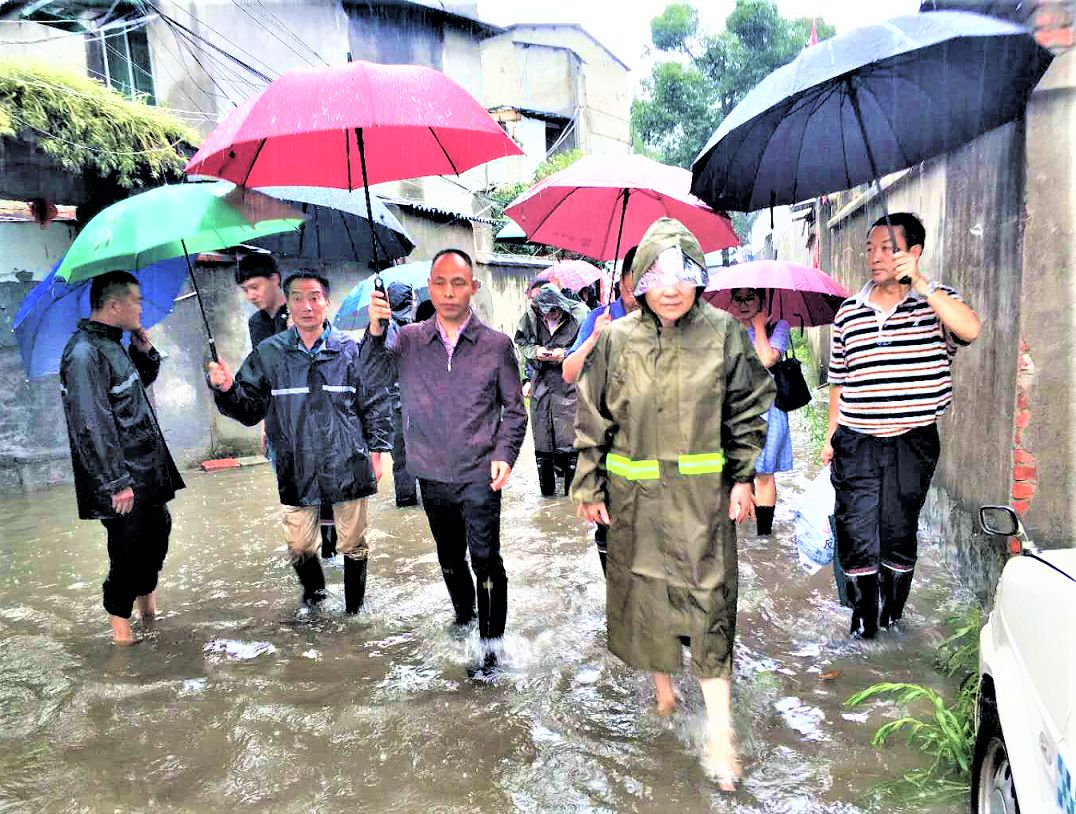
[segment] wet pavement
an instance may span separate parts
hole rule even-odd
[[[318,619],[297,618],[298,587],[281,542],[274,479],[268,466],[187,476],[188,487],[172,505],[175,527],[161,586],[161,616],[137,648],[112,648],[99,600],[106,550],[100,524],[74,521],[74,491],[64,486],[0,504],[0,812],[197,811],[345,812],[817,812],[902,811],[899,805],[870,806],[870,787],[922,762],[899,741],[879,753],[868,742],[893,706],[843,707],[848,695],[878,680],[914,681],[951,690],[929,666],[942,631],[938,609],[955,589],[934,548],[924,545],[904,631],[869,644],[847,641],[848,612],[838,608],[830,569],[809,577],[798,567],[792,534],[792,508],[814,467],[800,458],[796,471],[781,476],[775,536],[757,539],[750,521],[741,534],[741,583],[734,711],[747,777],[736,794],[722,794],[702,772],[703,702],[695,681],[678,676],[679,712],[668,720],[653,715],[650,683],[606,652],[604,641],[604,584],[592,541],[565,499],[541,500],[528,445],[505,497],[502,547],[510,582],[506,669],[491,686],[467,680],[466,668],[477,656],[477,633],[461,637],[450,629],[451,612],[422,510],[394,508],[389,476],[372,505],[367,610],[357,618],[344,617],[340,562],[326,568],[330,597]],[[940,814],[964,810],[954,804],[929,810]]]

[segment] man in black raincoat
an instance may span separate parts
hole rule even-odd
[[[136,599],[144,622],[155,616],[158,575],[167,552],[172,520],[166,505],[184,485],[168,450],[145,390],[157,377],[161,358],[140,326],[141,304],[138,280],[126,271],[113,271],[92,279],[90,291],[91,316],[82,321],[64,349],[60,369],[61,392],[67,423],[80,519],[100,519],[108,534],[109,571],[103,585],[104,606],[109,615],[115,644],[135,644],[129,622]],[[125,351],[120,341],[125,330],[131,333],[130,351]]]
[[[389,379],[367,377],[356,343],[328,323],[329,281],[311,271],[301,271],[289,277],[284,286],[294,326],[264,341],[252,350],[235,377],[225,363],[210,363],[208,377],[219,411],[249,426],[265,419],[267,437],[274,447],[285,538],[304,592],[304,604],[315,607],[324,597],[324,577],[317,555],[320,541],[318,533],[319,506],[324,501],[332,503],[338,534],[337,548],[344,557],[345,609],[350,615],[358,612],[364,600],[367,573],[367,497],[375,492],[381,469],[380,453],[392,449],[391,396]]]
[[[277,264],[269,254],[254,253],[246,256],[236,265],[235,280],[247,300],[258,309],[248,320],[248,329],[252,349],[269,337],[287,330],[290,318]],[[322,503],[321,512],[321,557],[329,559],[336,555],[336,533],[331,504]],[[266,442],[263,429],[262,442],[266,455],[275,468],[275,455],[272,446]]]
[[[402,412],[402,400],[396,372],[394,371],[392,419],[393,423],[394,439],[392,453],[395,499],[397,507],[417,506],[418,502],[417,478],[406,470],[407,463]],[[388,285],[387,292],[392,321],[398,329],[415,321],[415,298],[412,286],[396,280]]]
[[[573,346],[582,320],[588,312],[581,302],[569,300],[553,283],[545,283],[534,295],[530,308],[521,319],[515,334],[515,343],[526,366],[531,372],[531,423],[541,494],[547,497],[555,495],[556,472],[562,473],[564,480],[564,495],[568,494],[575,471],[577,454],[574,448],[574,430],[576,387],[562,377],[561,365],[569,349]]]

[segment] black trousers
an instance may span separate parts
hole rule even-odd
[[[936,425],[932,424],[897,436],[881,438],[861,433],[839,426],[832,439],[834,453],[831,468],[831,480],[836,492],[835,526],[837,551],[841,567],[848,576],[876,573],[881,563],[897,571],[910,570],[916,564],[918,521],[939,456],[940,442]]]
[[[107,545],[109,560],[109,571],[103,584],[103,606],[110,615],[126,618],[131,616],[135,599],[153,592],[158,585],[158,576],[166,557],[172,522],[167,506],[140,505],[136,499],[134,507],[126,516],[101,520],[107,532]]]
[[[500,552],[501,492],[492,490],[487,482],[449,483],[419,478],[423,506],[436,544],[439,563],[455,611],[457,623],[463,624],[473,619],[476,594],[480,636],[484,639],[503,637],[507,611],[507,578]],[[477,586],[472,581],[467,562],[468,553]]]

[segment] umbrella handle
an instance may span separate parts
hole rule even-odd
[[[375,222],[372,211],[371,194],[370,196],[363,133],[363,128],[356,128],[355,132],[359,153],[367,213],[367,218],[370,228],[370,241],[372,253],[372,263],[374,271],[373,284],[375,291],[385,294],[385,287],[379,271],[379,260],[376,237],[374,233],[374,226]],[[382,331],[387,327],[387,320],[380,320]]]
[[[199,306],[208,339],[209,348],[212,358],[215,363],[219,363],[219,359],[215,343],[215,339],[211,330],[202,298],[199,291],[193,267],[184,241],[181,240],[181,245],[183,249],[186,262],[194,293]]]

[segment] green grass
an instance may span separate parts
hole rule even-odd
[[[806,424],[809,447],[808,454],[811,460],[819,460],[828,432],[828,392],[814,395],[816,399],[802,409],[801,415]],[[817,388],[819,376],[818,364],[813,354],[805,333],[802,329],[792,329],[791,334],[793,351],[800,361],[806,382],[813,390]]]
[[[981,610],[972,604],[956,610],[945,621],[952,633],[939,645],[934,667],[949,678],[962,678],[955,698],[950,701],[933,689],[912,683],[885,682],[873,685],[849,697],[846,702],[850,706],[857,706],[871,700],[884,698],[894,700],[908,711],[883,725],[872,736],[872,745],[880,749],[894,737],[903,735],[908,743],[924,755],[928,762],[905,773],[900,778],[877,785],[873,791],[881,800],[898,799],[905,802],[940,803],[963,799],[968,793],[975,734],[974,720],[978,681],[978,637],[981,624]]]

